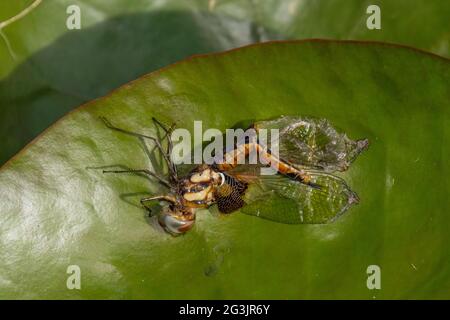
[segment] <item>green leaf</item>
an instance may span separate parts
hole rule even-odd
[[[81,107],[63,118],[3,167],[0,173],[0,282],[2,298],[379,298],[449,298],[450,273],[448,180],[450,75],[449,60],[411,49],[381,44],[323,41],[301,41],[258,45],[224,53],[194,58],[145,76]],[[152,168],[160,172],[158,159],[148,160],[143,143],[135,137],[106,129],[99,116],[105,116],[117,126],[137,132],[157,134],[151,124],[151,117],[192,130],[194,120],[203,120],[203,128],[229,128],[239,121],[269,119],[283,114],[324,118],[351,138],[368,138],[372,146],[360,156],[342,176],[360,198],[360,202],[332,224],[320,225],[286,225],[238,213],[219,217],[205,210],[199,213],[195,227],[184,236],[175,238],[163,232],[139,205],[139,197],[165,191],[153,181],[137,175],[103,175],[101,168],[107,166],[124,166],[132,168]],[[368,290],[366,269],[373,264],[381,267],[382,290]],[[81,290],[67,290],[68,265],[78,265],[81,269]]]

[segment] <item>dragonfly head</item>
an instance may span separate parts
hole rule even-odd
[[[174,205],[169,205],[171,206],[164,207],[158,219],[161,226],[168,232],[173,235],[179,235],[184,233],[190,230],[193,226],[195,222],[195,213],[193,208],[181,208]]]

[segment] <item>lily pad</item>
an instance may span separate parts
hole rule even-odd
[[[325,41],[300,41],[260,44],[228,52],[192,58],[138,79],[69,113],[0,169],[0,298],[244,298],[449,298],[450,275],[448,177],[450,76],[449,60],[408,48],[372,43]],[[151,116],[193,131],[193,120],[201,120],[204,128],[216,128],[222,131],[240,121],[268,119],[282,115],[323,117],[350,137],[368,138],[372,145],[342,175],[360,197],[360,203],[334,222],[324,225],[287,225],[239,213],[219,217],[206,210],[200,213],[195,227],[184,236],[175,238],[163,232],[138,204],[141,196],[165,191],[155,182],[138,175],[103,175],[102,168],[109,167],[150,168],[160,172],[160,163],[157,158],[150,161],[145,151],[153,148],[135,137],[106,129],[99,117],[104,116],[122,128],[151,135],[157,134],[151,124]],[[367,286],[367,267],[377,264],[381,270],[381,290],[369,290]],[[68,290],[66,283],[71,264],[81,269],[81,289]]]

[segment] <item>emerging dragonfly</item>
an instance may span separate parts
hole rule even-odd
[[[246,140],[236,144],[234,149],[223,153],[223,160],[216,163],[198,165],[185,176],[179,177],[177,167],[171,160],[173,145],[170,135],[175,126],[167,127],[155,119],[153,120],[165,133],[161,140],[115,127],[106,119],[102,118],[107,127],[122,132],[149,139],[153,141],[167,164],[169,173],[166,179],[147,169],[129,170],[105,170],[104,173],[117,173],[132,172],[148,174],[170,190],[165,194],[152,196],[141,199],[141,204],[150,211],[147,203],[154,201],[161,201],[166,203],[159,215],[158,221],[163,228],[172,235],[183,234],[193,227],[198,209],[207,208],[217,203],[220,213],[227,214],[239,209],[244,213],[283,223],[293,224],[310,223],[326,223],[334,220],[348,209],[351,205],[359,202],[358,196],[347,185],[343,179],[330,173],[346,170],[355,159],[368,145],[368,139],[352,141],[345,134],[339,133],[324,119],[306,118],[283,116],[273,120],[257,122],[252,125],[257,133],[262,129],[279,129],[278,145],[279,157],[274,156],[269,149],[258,142]],[[249,156],[253,152],[257,152],[263,162],[276,169],[276,175],[262,175],[260,170],[263,164],[240,164],[237,158]],[[167,138],[167,149],[161,142]]]

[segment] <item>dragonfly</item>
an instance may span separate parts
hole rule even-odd
[[[369,144],[367,139],[353,140],[336,130],[328,120],[308,117],[288,116],[281,116],[271,120],[255,122],[250,126],[257,134],[256,139],[245,139],[235,144],[231,150],[226,151],[212,164],[199,164],[184,175],[180,174],[178,168],[171,159],[173,145],[171,134],[176,125],[168,126],[152,117],[154,124],[163,130],[164,135],[159,138],[129,131],[112,125],[106,118],[101,118],[106,126],[111,129],[153,141],[168,168],[168,172],[166,178],[148,169],[104,170],[103,173],[138,173],[145,174],[155,179],[167,189],[166,193],[142,198],[139,203],[151,213],[149,203],[157,201],[163,205],[158,217],[159,223],[165,231],[172,235],[182,235],[193,228],[198,210],[216,205],[220,213],[226,215],[236,211],[273,221],[288,224],[322,224],[334,221],[353,205],[359,203],[359,197],[338,174],[348,169],[350,165]],[[258,140],[258,134],[263,129],[278,129],[278,139],[271,141],[270,148]],[[261,161],[255,164],[245,163],[238,160],[249,156],[257,152]],[[262,174],[261,168],[272,167],[275,174]],[[270,152],[274,147],[278,150],[277,154]],[[162,144],[167,139],[167,146]]]

